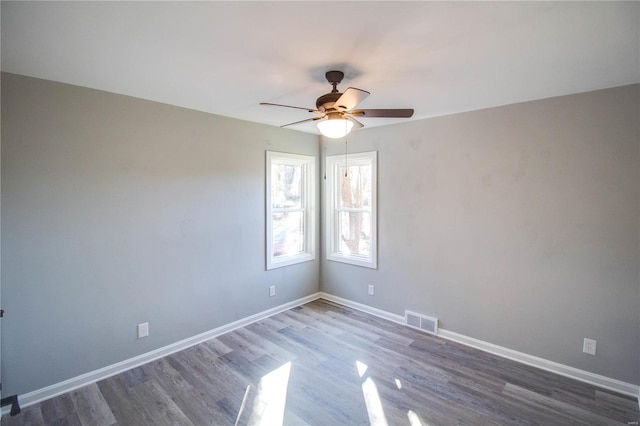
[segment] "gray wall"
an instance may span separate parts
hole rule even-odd
[[[4,395],[22,394],[149,351],[264,310],[319,291],[319,260],[265,272],[264,189],[265,149],[318,156],[318,136],[235,120],[104,92],[8,74],[2,74],[2,301],[8,315],[2,321],[2,374]],[[150,322],[150,337],[136,340],[136,324]],[[268,284],[277,284],[277,296],[268,298]]]
[[[443,328],[540,357],[631,383],[639,384],[639,217],[640,162],[639,157],[639,86],[635,85],[353,132],[348,141],[352,152],[378,150],[379,216],[379,270],[374,270],[323,260],[321,270],[323,291],[401,315],[408,309],[439,317]],[[583,337],[597,339],[597,357],[582,353]],[[328,155],[342,153],[344,143],[324,141]],[[376,296],[367,296],[367,284],[376,285]]]
[[[354,132],[349,138],[350,151],[379,150],[379,270],[319,260],[270,271],[264,269],[264,152],[270,150],[318,155],[317,136],[239,121],[113,94],[2,73],[2,266],[2,299],[8,314],[2,325],[2,376],[5,395],[28,392],[151,350],[317,291],[321,278],[324,291],[402,315],[405,308],[440,317],[443,328],[631,383],[639,383],[640,313],[640,231],[639,86],[624,87]],[[583,336],[599,340],[597,357],[581,353]],[[137,341],[135,324],[150,321],[151,336]],[[342,142],[325,143],[329,155],[343,152]],[[376,297],[366,296],[366,284],[376,284]],[[277,284],[277,296],[269,299],[267,285]]]

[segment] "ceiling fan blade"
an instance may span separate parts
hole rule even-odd
[[[337,100],[334,105],[335,108],[339,108],[348,111],[354,108],[363,100],[371,94],[366,91],[360,89],[349,87]]]
[[[413,116],[414,110],[412,109],[360,109],[349,112],[351,114],[357,116],[370,118],[371,117],[401,118],[408,118]]]
[[[345,115],[344,117],[348,120],[354,124],[354,129],[356,129],[364,127],[364,125],[360,122],[351,116]]]
[[[261,105],[272,106],[284,107],[298,109],[304,110],[310,112],[320,112],[319,110],[301,107],[287,105],[270,103],[265,103],[263,102],[259,104]]]
[[[315,117],[287,124],[280,126],[281,128],[299,124],[306,122],[315,121],[319,120],[323,118],[323,116],[321,117]],[[309,111],[312,112],[314,111]]]

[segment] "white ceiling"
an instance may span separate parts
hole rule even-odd
[[[331,90],[323,74],[333,68],[347,73],[340,90],[352,86],[372,92],[359,108],[414,108],[417,119],[640,82],[640,2],[313,2],[1,2],[1,66],[3,71],[89,87],[276,126],[310,117],[306,111],[258,106],[260,101],[314,108],[316,97]],[[390,119],[362,118],[367,127],[403,121]],[[301,131],[317,132],[314,123],[295,127]]]

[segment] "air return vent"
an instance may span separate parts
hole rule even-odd
[[[418,329],[427,333],[437,335],[438,331],[438,319],[436,318],[430,317],[409,311],[405,311],[405,322],[407,326]]]

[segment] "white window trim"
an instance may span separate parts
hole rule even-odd
[[[326,156],[326,170],[325,204],[326,222],[326,259],[369,268],[377,269],[377,151],[347,154],[346,165],[371,164],[372,173],[371,222],[371,245],[369,257],[338,252],[339,236],[336,215],[337,208],[336,203],[339,192],[337,186],[339,182],[339,167],[345,165],[345,155]]]
[[[315,259],[315,194],[316,188],[315,177],[315,157],[303,155],[269,151],[266,151],[266,226],[266,269],[268,270],[308,261]],[[305,171],[302,176],[304,180],[302,189],[304,194],[302,198],[303,209],[305,210],[305,227],[304,231],[305,239],[304,245],[305,247],[304,251],[292,256],[285,256],[273,257],[273,211],[271,200],[271,165],[276,164],[282,164],[303,165]]]

